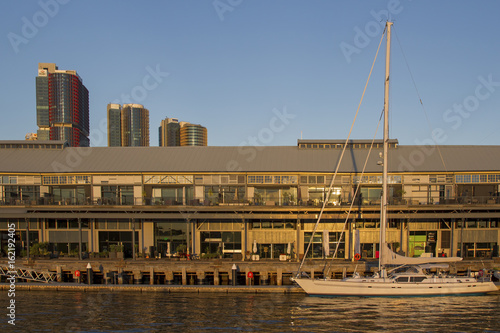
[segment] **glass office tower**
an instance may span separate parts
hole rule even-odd
[[[108,147],[117,147],[121,146],[121,104],[108,104],[107,109],[107,118],[108,140]]]
[[[159,129],[159,146],[180,146],[180,125],[178,119],[174,118],[167,118],[162,120]]]
[[[140,104],[125,104],[122,106],[119,104],[108,104],[107,109],[108,131],[108,146],[113,147],[120,146],[124,147],[133,146],[149,146],[149,110]]]
[[[55,64],[51,63],[38,63],[38,75],[36,79],[37,124],[38,128],[37,135],[39,140],[56,140],[67,141],[70,146],[77,147],[86,147],[90,146],[89,137],[89,93],[78,74],[73,70],[59,70]]]
[[[121,146],[149,146],[149,110],[145,109],[143,105],[137,104],[126,104],[122,106],[121,115]]]
[[[207,130],[204,126],[184,122],[180,122],[180,146],[207,146]]]

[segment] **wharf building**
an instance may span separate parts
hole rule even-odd
[[[140,148],[104,147],[76,148],[59,145],[54,149],[26,149],[10,144],[0,145],[0,248],[5,249],[9,225],[15,224],[18,255],[37,242],[47,242],[50,252],[71,254],[78,250],[104,253],[117,245],[124,247],[125,256],[142,255],[155,251],[163,256],[189,252],[207,258],[221,257],[246,260],[257,255],[263,260],[301,259],[312,237],[312,250],[307,254],[311,259],[332,257],[335,252],[338,259],[353,259],[355,243],[359,242],[361,257],[376,258],[379,241],[379,222],[382,169],[379,162],[383,144],[377,140],[368,158],[370,141],[349,141],[345,156],[334,179],[334,171],[344,145],[340,140],[300,140],[296,146],[240,147],[158,147]],[[391,140],[389,151],[389,199],[387,239],[393,249],[409,256],[457,255],[467,258],[489,258],[498,256],[500,205],[500,146],[444,146],[440,147],[399,145],[397,140]],[[332,180],[333,188],[314,238],[313,230]],[[352,214],[346,215],[352,205]]]
[[[207,129],[203,126],[186,122],[180,122],[175,118],[167,118],[162,120],[159,129],[159,146],[167,147],[168,146],[207,146]]]
[[[90,146],[89,137],[89,93],[82,80],[75,70],[59,70],[57,66],[53,63],[38,63],[38,75],[36,78],[36,98],[37,124],[38,128],[37,135],[38,140],[47,141],[45,140],[67,141],[70,146],[75,147],[86,147]]]
[[[145,147],[149,146],[149,110],[140,104],[126,104],[122,105],[109,103],[107,107],[108,145],[110,147]]]

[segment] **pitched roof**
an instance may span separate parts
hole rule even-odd
[[[301,149],[295,146],[277,146],[255,147],[251,146],[233,147],[205,146],[207,147],[111,147],[67,148],[60,150],[16,149],[0,149],[0,173],[48,173],[52,172],[85,173],[162,172],[333,172],[340,157],[342,149]],[[389,171],[393,172],[500,171],[500,146],[442,146],[438,149],[430,146],[400,146],[389,151]],[[365,148],[347,149],[338,172],[361,172],[368,152]],[[382,159],[378,155],[383,149],[373,149],[368,161],[366,172],[381,172],[382,167],[376,163]]]

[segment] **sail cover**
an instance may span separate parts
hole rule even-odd
[[[387,245],[381,247],[382,252],[380,257],[380,261],[381,265],[402,265],[406,264],[411,265],[415,264],[436,263],[457,262],[463,259],[460,257],[408,257],[397,254],[390,249]]]

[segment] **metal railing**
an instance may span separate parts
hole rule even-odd
[[[166,198],[150,197],[118,198],[79,199],[73,198],[64,198],[56,200],[52,198],[44,198],[17,200],[7,199],[0,200],[0,206],[64,206],[68,205],[75,206],[129,206],[133,205],[142,206],[230,206],[228,205],[243,206],[251,205],[258,206],[303,206],[320,207],[324,204],[322,200],[278,200],[275,198],[270,199],[230,200],[198,199]],[[496,196],[469,196],[449,198],[431,197],[406,197],[395,197],[389,198],[389,204],[396,206],[442,205],[495,205],[500,204],[500,197]],[[357,206],[380,206],[380,198],[355,198],[353,203]],[[330,201],[326,207],[347,206],[351,205],[351,200]]]
[[[47,271],[40,272],[29,268],[19,267],[17,265],[14,271],[10,271],[8,267],[0,266],[0,275],[9,277],[13,277],[17,279],[22,279],[34,281],[47,283],[52,282],[56,280],[57,274],[53,272]]]

